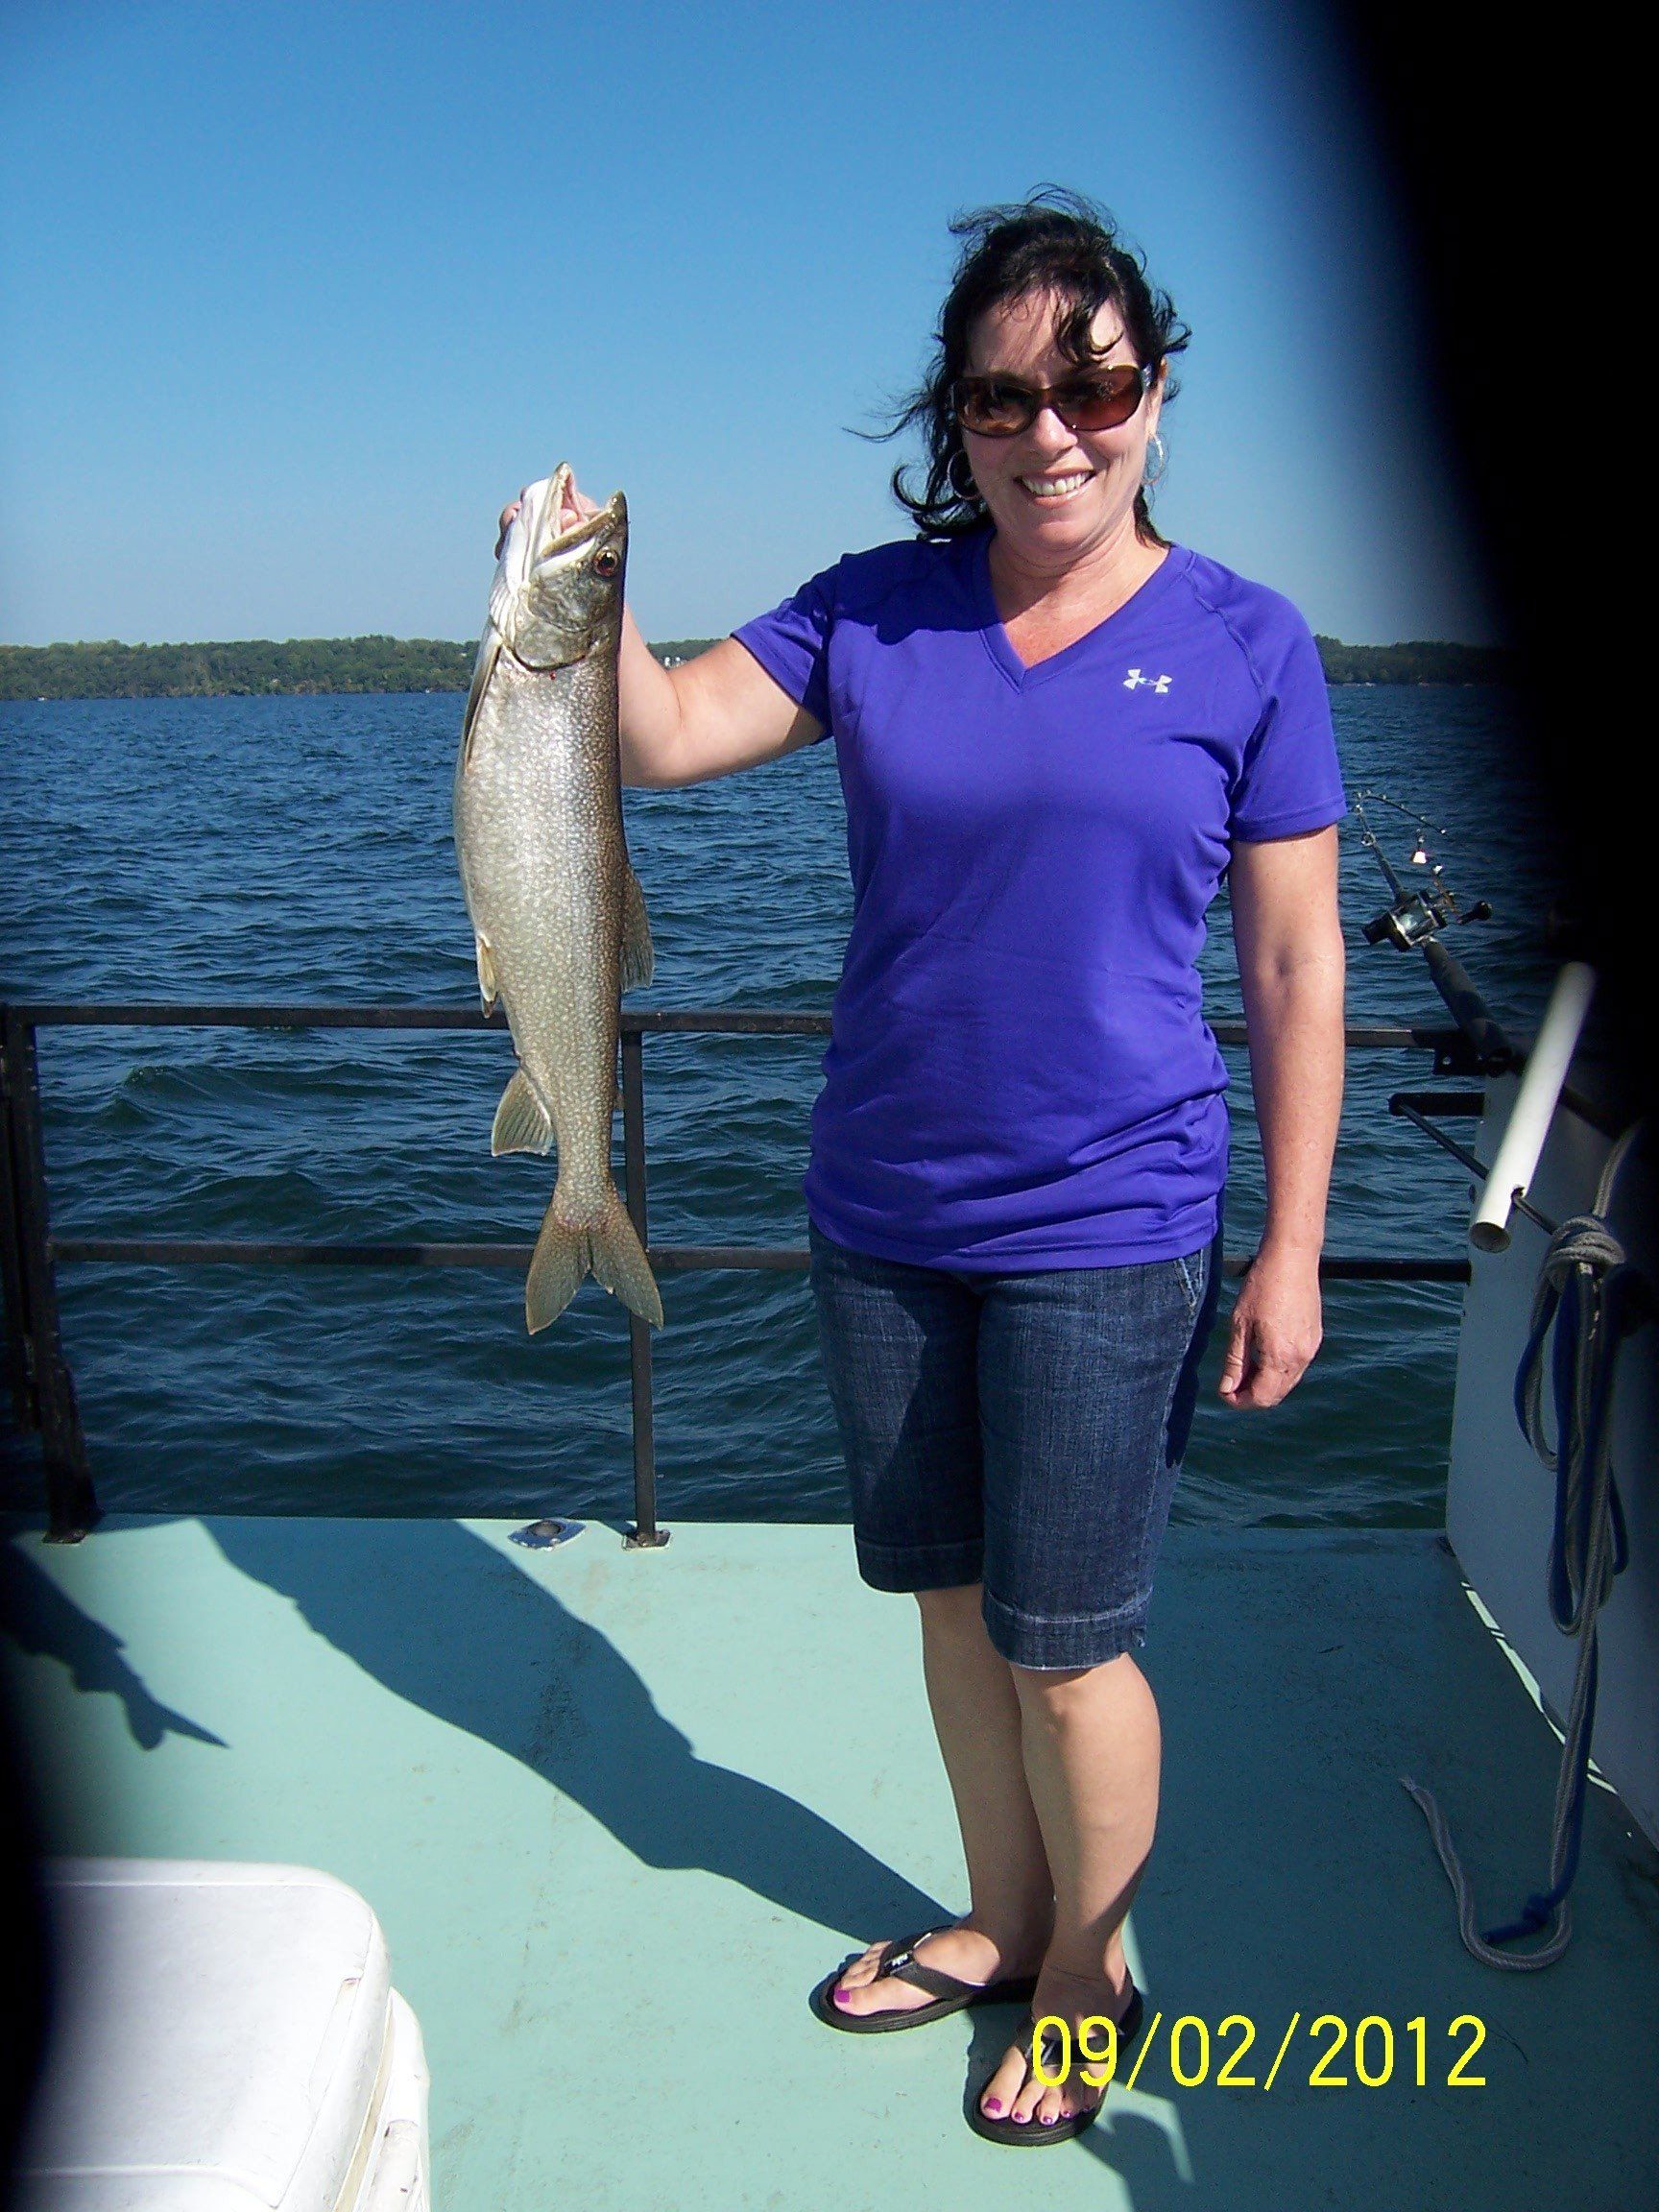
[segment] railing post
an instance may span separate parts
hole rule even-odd
[[[627,1549],[661,1548],[668,1542],[668,1533],[657,1527],[653,1388],[653,1353],[650,1324],[630,1311],[629,1320],[635,1503],[635,1521],[624,1541]],[[621,1037],[624,1161],[627,1208],[641,1247],[648,1250],[644,1115],[641,1032],[625,1028]]]
[[[6,1280],[9,1355],[13,1353],[22,1373],[13,1379],[14,1404],[20,1385],[27,1426],[37,1428],[42,1439],[49,1542],[78,1542],[101,1517],[91,1481],[72,1380],[62,1351],[51,1245],[36,1038],[33,1026],[13,1006],[0,1010],[0,1049],[4,1091]]]

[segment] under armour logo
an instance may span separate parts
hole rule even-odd
[[[1157,695],[1164,695],[1169,690],[1172,679],[1168,674],[1160,674],[1156,678],[1143,674],[1140,668],[1131,668],[1124,680],[1123,687],[1133,690],[1139,687],[1152,687]]]

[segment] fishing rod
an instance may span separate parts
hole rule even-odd
[[[1435,1073],[1459,1072],[1492,1076],[1519,1070],[1526,1061],[1439,934],[1448,927],[1490,919],[1493,909],[1484,898],[1465,903],[1455,890],[1433,847],[1449,834],[1427,816],[1379,789],[1357,792],[1351,804],[1362,844],[1376,861],[1392,897],[1389,904],[1361,926],[1366,943],[1423,954],[1431,978],[1456,1024],[1462,1044],[1460,1051],[1437,1055]],[[1457,1094],[1400,1093],[1389,1098],[1389,1113],[1407,1118],[1484,1184],[1488,1167],[1429,1117],[1434,1112],[1467,1112],[1467,1101]],[[1411,825],[1412,846],[1407,866],[1427,872],[1415,886],[1407,882],[1389,859],[1366,811],[1366,806],[1390,808]],[[1555,1226],[1518,1193],[1516,1203],[1546,1234],[1553,1234]]]
[[[1494,909],[1484,898],[1463,904],[1448,878],[1444,862],[1431,854],[1431,840],[1443,840],[1448,833],[1421,813],[1381,791],[1363,790],[1352,803],[1362,845],[1373,854],[1393,897],[1390,904],[1362,926],[1366,943],[1423,952],[1432,982],[1475,1055],[1474,1073],[1496,1074],[1519,1068],[1524,1057],[1509,1040],[1460,963],[1440,940],[1440,932],[1454,925],[1466,925],[1490,919]],[[1425,883],[1409,888],[1388,859],[1365,811],[1366,804],[1392,808],[1413,825],[1413,844],[1408,866],[1429,871]]]
[[[1448,833],[1424,815],[1381,791],[1362,790],[1353,800],[1353,811],[1358,823],[1362,844],[1373,854],[1394,897],[1394,904],[1363,926],[1368,943],[1387,942],[1409,950],[1453,921],[1473,922],[1490,918],[1493,909],[1483,899],[1464,909],[1447,878],[1443,862],[1431,858],[1430,839],[1445,837]],[[1408,865],[1431,870],[1428,890],[1409,891],[1388,860],[1364,810],[1365,803],[1391,807],[1411,822],[1416,835]]]

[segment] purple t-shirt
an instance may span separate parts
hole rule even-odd
[[[1309,627],[1285,598],[1180,545],[1120,610],[1061,653],[1024,669],[997,615],[985,531],[952,541],[904,541],[845,557],[775,610],[733,633],[776,682],[835,738],[855,905],[810,1135],[808,1214],[832,1240],[880,1257],[970,1272],[1130,1263],[1190,1254],[1214,1237],[1228,1163],[1227,1070],[1204,1015],[1196,957],[1233,839],[1270,840],[1337,821],[1346,811],[1326,685]]]

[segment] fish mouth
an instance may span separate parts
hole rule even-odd
[[[568,464],[561,462],[549,476],[528,487],[499,556],[492,587],[489,619],[499,638],[519,658],[525,658],[521,638],[535,633],[543,616],[530,613],[526,600],[534,589],[560,591],[572,569],[587,565],[586,546],[609,540],[617,556],[607,575],[619,573],[627,537],[627,505],[621,491],[592,515],[582,515],[575,495]],[[602,565],[607,556],[600,550],[591,557]],[[533,656],[525,664],[541,665]]]
[[[568,464],[561,461],[546,481],[535,534],[537,564],[558,551],[564,553],[605,532],[622,518],[626,511],[620,492],[592,515],[584,515],[575,500],[572,472]]]

